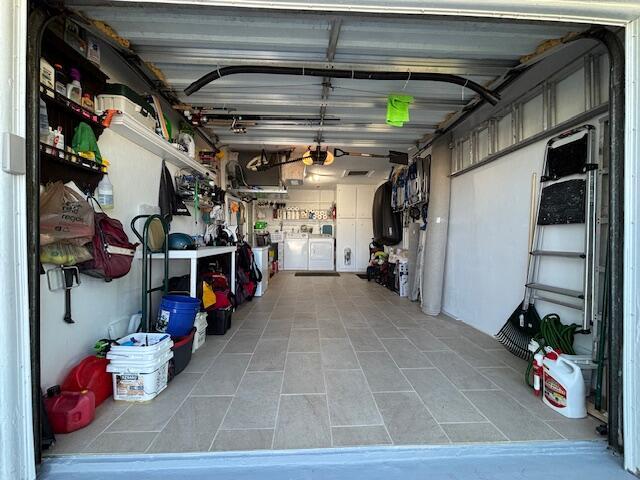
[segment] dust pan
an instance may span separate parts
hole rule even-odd
[[[387,101],[387,108],[386,123],[393,126],[402,127],[404,123],[409,121],[409,107],[412,102],[413,104],[413,97],[409,95],[395,94],[389,94]]]

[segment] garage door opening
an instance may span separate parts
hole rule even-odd
[[[609,278],[609,56],[596,41],[576,41],[591,25],[365,15],[335,15],[170,6],[102,6],[74,0],[44,30],[39,69],[40,106],[39,183],[63,182],[67,192],[95,193],[132,242],[138,240],[131,224],[134,217],[168,213],[158,202],[164,168],[182,205],[171,207],[170,234],[186,234],[186,250],[158,250],[146,259],[139,245],[126,274],[109,282],[88,276],[79,261],[55,259],[47,245],[73,244],[58,237],[41,241],[37,390],[60,385],[86,356],[133,331],[141,339],[157,321],[163,293],[186,293],[212,305],[230,299],[231,305],[204,312],[182,351],[142,372],[108,354],[117,394],[151,396],[146,402],[105,399],[84,428],[60,434],[43,455],[235,451],[383,445],[436,445],[605,438],[611,402],[608,293]],[[533,393],[529,360],[517,357],[495,338],[517,305],[534,305],[544,325],[537,339],[575,355],[586,397],[584,418],[570,419],[553,410]],[[392,231],[376,235],[378,187],[390,181]],[[559,174],[549,164],[550,151],[569,145],[558,161],[582,154],[582,167]],[[545,189],[567,182],[578,184],[578,207],[570,211],[570,199]],[[393,113],[404,97],[410,117],[397,126]],[[254,265],[236,251],[243,240],[253,248]],[[86,125],[99,148],[83,144]],[[562,330],[560,344],[552,343],[550,329]],[[157,288],[144,309],[145,286]],[[187,88],[208,73],[214,81]],[[138,377],[153,372],[153,389]],[[69,283],[55,289],[56,277]],[[75,323],[64,322],[66,309]]]

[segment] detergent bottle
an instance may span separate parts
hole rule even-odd
[[[581,370],[577,364],[558,355],[556,351],[547,354],[543,361],[543,402],[551,408],[561,414],[569,418],[582,418],[586,417],[586,403],[585,386]]]

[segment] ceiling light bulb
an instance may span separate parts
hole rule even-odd
[[[312,152],[309,150],[303,154],[302,161],[305,165],[309,166],[313,165],[313,161]]]
[[[326,160],[325,158],[324,165],[326,166],[331,165],[334,161],[334,154],[329,151],[327,151]]]

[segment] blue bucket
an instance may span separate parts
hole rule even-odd
[[[168,295],[163,297],[158,311],[156,328],[158,331],[165,332],[173,336],[184,336],[188,335],[193,327],[196,315],[200,308],[200,300],[192,297],[176,295]]]

